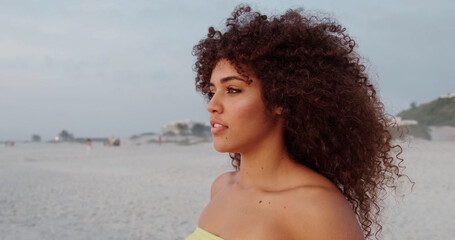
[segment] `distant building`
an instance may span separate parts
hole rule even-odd
[[[210,125],[209,124],[197,123],[193,122],[190,120],[186,120],[182,121],[175,121],[162,127],[162,135],[165,136],[183,136],[192,135],[202,137],[206,137],[211,135],[210,129]]]
[[[181,136],[190,134],[190,130],[192,127],[194,123],[190,120],[187,120],[183,121],[174,121],[162,127],[162,134],[165,135],[179,135]]]
[[[455,92],[451,93],[450,93],[443,95],[441,95],[440,98],[451,98],[455,97]]]
[[[414,120],[402,120],[402,118],[400,117],[395,117],[396,121],[396,123],[398,126],[402,126],[417,125],[418,123],[418,121]]]

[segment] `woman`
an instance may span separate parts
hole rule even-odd
[[[387,186],[395,186],[396,178],[401,177],[400,168],[389,153],[395,146],[390,145],[391,136],[388,130],[382,103],[378,100],[375,90],[353,50],[356,43],[344,32],[344,28],[332,21],[304,15],[301,10],[289,10],[282,16],[268,17],[241,5],[234,10],[232,17],[227,19],[225,32],[217,31],[210,26],[208,36],[194,47],[196,79],[196,88],[209,98],[207,109],[210,113],[214,145],[217,151],[230,153],[235,171],[222,174],[212,183],[211,200],[200,216],[198,227],[187,239],[326,239],[348,240],[369,238],[379,232],[380,195]]]

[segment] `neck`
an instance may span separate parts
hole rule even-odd
[[[247,152],[240,153],[242,155],[240,169],[237,180],[238,185],[242,188],[272,189],[279,186],[282,179],[295,167],[295,163],[289,156],[282,137],[274,135],[271,139],[266,139],[260,143],[256,144],[254,149],[251,149]]]

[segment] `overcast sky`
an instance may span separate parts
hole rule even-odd
[[[99,0],[38,1],[0,0],[0,141],[13,140],[29,140],[32,134],[38,134],[45,140],[51,139],[64,129],[78,137],[125,137],[146,132],[159,132],[163,125],[172,121],[190,119],[203,122],[209,121],[204,100],[194,89],[194,81],[192,47],[205,35],[209,26],[219,27],[241,1],[211,0],[198,1],[132,0],[127,1]],[[455,13],[455,0],[391,0],[379,1],[349,0],[263,1],[247,1],[252,7],[268,15],[281,13],[288,8],[302,7],[307,10],[324,12],[337,19],[357,42],[359,46],[358,51],[364,58],[388,112],[394,114],[409,107],[411,102],[423,103],[436,99],[439,95],[455,91]]]

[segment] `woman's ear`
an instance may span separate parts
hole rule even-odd
[[[282,115],[283,111],[283,107],[275,107],[275,110],[274,111],[276,115]]]

